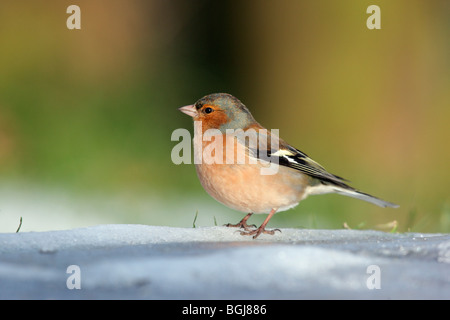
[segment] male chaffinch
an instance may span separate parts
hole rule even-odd
[[[347,185],[346,180],[328,172],[319,164],[311,159],[304,153],[293,147],[278,137],[275,149],[271,143],[274,136],[257,122],[243,103],[233,96],[225,93],[218,93],[205,96],[192,105],[181,107],[180,111],[201,122],[201,132],[194,132],[194,149],[201,161],[195,164],[198,177],[203,187],[214,199],[231,208],[248,214],[238,224],[227,224],[226,226],[243,228],[242,235],[253,235],[254,239],[262,233],[271,234],[280,229],[270,230],[265,229],[268,222],[275,213],[292,208],[309,195],[336,193],[370,202],[382,207],[398,207],[398,205],[385,201],[357,190]],[[258,140],[258,144],[250,146],[246,139],[235,136],[231,139],[226,139],[231,133],[230,129],[235,130],[242,129],[244,133],[252,131]],[[260,227],[251,231],[247,221],[253,213],[270,213]],[[224,161],[212,161],[206,158],[208,153],[203,151],[215,141],[214,136],[222,138],[221,147],[214,149],[214,158]],[[262,155],[267,155],[276,166],[275,174],[262,174],[262,168],[268,168],[267,158]],[[245,162],[232,161],[240,151],[245,155]],[[197,135],[206,136],[212,131],[208,139]],[[230,153],[225,150],[229,148],[235,151]]]

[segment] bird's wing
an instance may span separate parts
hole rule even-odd
[[[269,161],[277,163],[282,166],[294,169],[316,179],[322,183],[310,190],[310,194],[317,194],[333,192],[370,202],[382,207],[399,207],[396,204],[382,200],[369,194],[358,191],[347,184],[348,180],[330,173],[326,169],[299,150],[291,146],[281,139],[264,129],[255,134],[255,133],[246,134],[244,138],[238,136],[238,141],[244,145],[248,156],[254,158],[264,161]],[[258,142],[257,147],[254,143],[249,143],[245,137],[251,140],[257,138]],[[322,188],[324,184],[326,189]]]
[[[326,190],[320,187],[313,189],[311,189],[310,194],[318,194],[332,192],[366,201],[377,205],[381,207],[391,207],[395,208],[399,207],[397,204],[385,201],[366,193],[357,190],[347,184],[348,180],[332,174],[326,171],[321,165],[314,161],[302,152],[286,144],[277,151],[271,154],[279,157],[279,164],[298,170],[312,177],[316,178],[326,186]]]
[[[310,176],[318,179],[322,181],[329,182],[338,186],[346,188],[351,188],[345,183],[347,180],[343,178],[330,173],[322,166],[318,163],[313,160],[304,153],[297,149],[280,140],[280,148],[277,150],[273,150],[270,155],[274,161],[278,160],[279,165],[285,166],[299,171]],[[275,159],[272,157],[277,157]]]
[[[291,168],[322,181],[327,182],[345,188],[353,189],[345,183],[348,180],[330,173],[322,166],[310,158],[304,153],[290,145],[269,131],[264,129],[252,132],[246,130],[244,138],[238,137],[241,143],[245,145],[248,151],[248,155],[251,157],[266,161],[278,163],[279,165]],[[253,141],[258,141],[257,144]]]

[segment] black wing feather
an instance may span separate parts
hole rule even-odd
[[[294,148],[289,146],[289,153],[281,156],[274,156],[272,153],[271,157],[277,157],[279,165],[291,168],[299,171],[310,176],[318,179],[322,181],[331,183],[340,186],[340,187],[353,189],[345,183],[347,180],[339,176],[330,173],[318,163],[314,161],[310,158],[304,153]]]

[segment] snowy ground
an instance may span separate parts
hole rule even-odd
[[[300,299],[304,298],[361,299],[450,299],[450,234],[393,234],[376,231],[285,229],[273,236],[263,234],[256,240],[241,236],[235,229],[222,227],[184,228],[160,227],[139,225],[102,225],[93,227],[61,231],[6,233],[0,234],[0,299],[247,299]],[[68,289],[72,286],[80,285],[81,289]],[[74,265],[80,269],[67,269]]]

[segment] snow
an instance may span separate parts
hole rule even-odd
[[[235,212],[223,206],[217,206],[217,202],[213,199],[191,195],[177,195],[169,196],[151,192],[142,194],[130,192],[104,193],[100,192],[84,193],[71,192],[63,188],[52,188],[39,185],[21,184],[12,181],[0,182],[0,232],[15,232],[19,224],[20,217],[24,218],[20,231],[42,231],[65,230],[103,224],[135,223],[177,227],[191,226],[197,213],[196,225],[213,225],[215,219],[222,224],[242,218],[240,213]],[[160,214],[166,212],[171,214]]]
[[[421,234],[417,233],[395,234],[376,231],[284,229],[272,236],[263,234],[256,240],[239,234],[235,228],[218,227],[180,228],[155,226],[114,224],[60,231],[0,233],[0,299],[300,299],[304,298],[339,299],[450,299],[450,234]],[[66,272],[69,265],[77,265],[80,269],[80,289],[69,289],[66,282],[72,274]],[[381,289],[371,288],[371,283],[379,283]],[[370,266],[374,266],[380,273],[376,274]],[[374,274],[379,277],[372,282]]]

